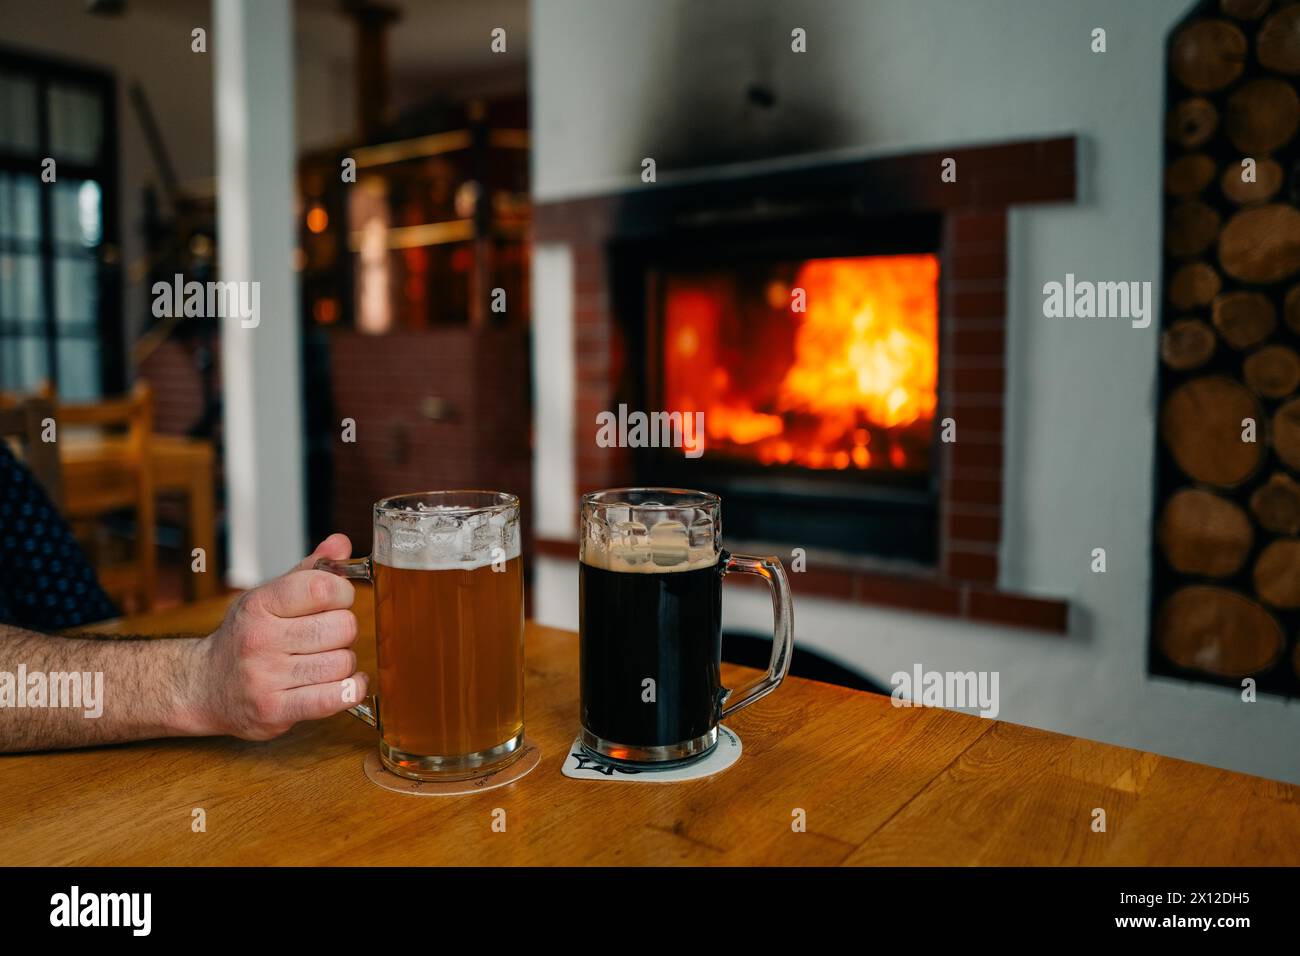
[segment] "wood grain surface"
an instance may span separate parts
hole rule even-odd
[[[1207,864],[1300,864],[1300,787],[939,709],[897,708],[886,698],[794,678],[727,722],[743,740],[744,754],[735,767],[707,780],[668,785],[578,781],[560,774],[578,722],[576,634],[529,624],[527,636],[526,733],[541,745],[542,764],[521,782],[485,793],[447,799],[389,793],[366,780],[362,759],[376,744],[375,731],[347,715],[297,727],[277,740],[258,744],[226,738],[158,741],[74,752],[0,756],[0,862],[7,864],[160,865],[390,864],[465,865]],[[213,600],[101,626],[108,633],[206,633],[220,620],[225,600]],[[373,674],[372,608],[368,588],[358,588],[362,665]],[[191,832],[193,809],[205,809],[207,832]],[[727,665],[723,676],[732,687],[751,672]],[[1093,810],[1106,810],[1106,833],[1092,831]],[[493,810],[506,810],[506,832],[493,832]],[[791,828],[796,809],[806,813],[806,833]]]

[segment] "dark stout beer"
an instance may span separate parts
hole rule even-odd
[[[720,720],[775,689],[786,675],[793,646],[793,627],[788,584],[780,559],[729,554],[720,548],[721,519],[720,498],[705,492],[663,487],[610,489],[583,495],[580,527],[580,748],[597,759],[651,771],[702,758],[717,747]],[[721,585],[724,574],[755,574],[767,583],[773,595],[774,633],[772,656],[766,675],[731,691],[721,687]]]
[[[695,561],[683,560],[678,569],[649,562],[635,566],[619,561],[615,553],[600,567],[580,562],[580,660],[581,716],[584,728],[607,742],[638,747],[666,746],[701,738],[716,726],[720,704],[721,574],[716,553]],[[649,701],[646,679],[654,680],[654,701]]]

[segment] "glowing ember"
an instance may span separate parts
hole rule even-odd
[[[783,282],[775,278],[757,289],[752,300],[741,297],[731,276],[670,277],[665,286],[665,383],[669,409],[682,411],[704,410],[708,438],[713,452],[773,464],[822,469],[924,469],[937,397],[937,259],[933,254],[806,260]],[[806,292],[806,312],[791,311],[791,290]]]

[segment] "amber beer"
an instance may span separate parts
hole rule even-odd
[[[316,561],[316,568],[374,583],[378,673],[372,702],[359,702],[348,710],[379,730],[379,757],[386,770],[420,781],[457,781],[494,773],[524,752],[523,601],[519,499],[511,494],[487,491],[435,491],[386,498],[373,505],[374,542],[371,557]]]
[[[515,557],[496,565],[426,569],[388,566],[376,560],[373,565],[375,591],[380,733],[393,761],[404,766],[411,755],[466,755],[495,750],[521,736],[523,728],[523,596],[521,558]]]

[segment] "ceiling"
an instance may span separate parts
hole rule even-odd
[[[527,0],[382,0],[384,4],[401,10],[401,19],[389,29],[389,57],[395,96],[407,99],[403,86],[436,79],[509,76],[522,80],[525,73],[529,18]],[[296,0],[300,35],[313,24],[335,24],[344,41],[341,52],[350,58],[352,41],[350,21],[341,14],[339,0]],[[495,53],[490,49],[492,29],[499,27],[506,29],[506,53]]]
[[[401,10],[401,18],[389,31],[389,52],[394,105],[418,101],[450,85],[465,84],[475,93],[497,87],[522,89],[526,77],[529,30],[529,0],[382,0],[384,4]],[[342,68],[350,68],[353,44],[351,21],[341,13],[341,0],[294,0],[299,54],[336,58]],[[200,25],[211,23],[211,0],[125,0],[127,16],[139,15],[171,19]],[[498,26],[506,29],[507,52],[495,53],[490,50],[491,31]]]

